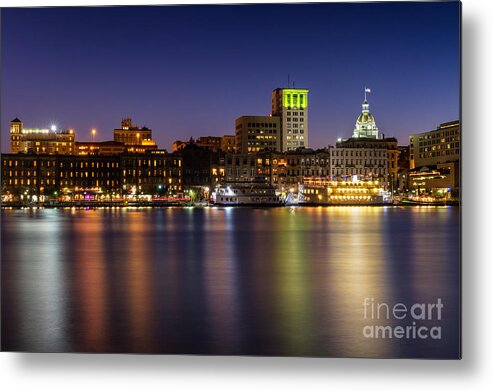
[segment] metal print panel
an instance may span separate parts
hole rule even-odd
[[[460,359],[461,238],[460,231],[460,2],[425,2],[246,5],[17,8],[2,9],[1,209],[1,347],[3,351],[403,358]]]

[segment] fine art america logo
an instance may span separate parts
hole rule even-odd
[[[391,304],[383,302],[378,302],[373,298],[366,297],[363,302],[363,314],[364,318],[373,324],[368,324],[363,327],[363,335],[365,338],[386,339],[441,339],[442,331],[441,323],[443,306],[441,298],[439,298],[433,303],[415,303],[411,305],[402,303]]]

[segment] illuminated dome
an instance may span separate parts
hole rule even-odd
[[[376,125],[375,120],[373,116],[369,111],[369,105],[365,96],[365,99],[362,105],[362,113],[358,116],[353,133],[353,137],[358,138],[378,138],[378,128]]]

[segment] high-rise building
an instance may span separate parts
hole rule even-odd
[[[29,152],[51,154],[74,154],[75,150],[75,133],[71,130],[61,130],[54,126],[49,129],[31,128],[24,128],[22,121],[16,118],[10,124],[10,153]]]
[[[283,88],[277,88],[272,93],[272,115],[280,117],[280,124],[281,128],[280,137],[280,151],[284,152],[300,148],[308,148],[309,144],[308,139],[308,94],[309,90],[305,89]]]
[[[243,116],[236,119],[235,123],[236,129],[236,151],[239,153],[251,153],[266,150],[279,151],[280,147],[280,118],[276,116]]]

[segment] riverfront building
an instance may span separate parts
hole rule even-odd
[[[347,148],[349,157],[357,156],[361,158],[357,163],[352,159],[348,160],[349,169],[353,163],[356,172],[354,174],[366,176],[379,176],[383,178],[391,184],[393,182],[395,187],[398,181],[399,163],[400,152],[397,139],[393,137],[376,139],[359,137],[338,141],[335,148],[340,152],[333,151],[338,155],[343,154],[342,150]],[[344,172],[339,173],[344,166],[339,161],[339,167],[335,170],[334,175],[352,175]],[[386,155],[386,160],[383,164],[386,166],[383,170],[380,162],[375,163],[375,159],[380,159],[382,155]],[[351,149],[355,150],[351,154]],[[357,152],[358,148],[361,151]]]
[[[436,130],[410,135],[410,169],[408,173],[407,183],[409,190],[415,194],[432,194],[436,196],[442,196],[454,198],[460,198],[460,146],[461,130],[459,121],[452,121],[438,125]]]
[[[225,161],[225,179],[227,182],[250,181],[260,180],[269,183],[281,192],[289,190],[293,192],[298,192],[298,185],[303,183],[304,178],[323,178],[328,179],[330,176],[330,153],[326,150],[299,149],[296,151],[282,152],[265,151],[254,154],[226,154]]]
[[[122,193],[127,195],[172,193],[183,190],[182,177],[182,157],[174,154],[169,154],[163,150],[154,150],[139,154],[129,153],[119,156],[121,171],[121,185]]]
[[[114,194],[125,195],[156,194],[160,189],[172,192],[182,191],[182,157],[157,150],[143,154],[129,153],[117,155],[89,155],[85,156],[69,155],[29,154],[20,153],[12,154],[2,154],[1,160],[2,176],[2,195],[8,194],[17,197],[24,194],[39,197],[74,197],[82,194],[96,196]]]
[[[36,196],[38,200],[41,196],[52,197],[65,194],[74,194],[79,191],[84,192],[109,192],[118,191],[120,182],[119,158],[115,156],[85,156],[15,153],[17,154],[2,154],[1,160],[2,174],[2,195],[11,194],[17,197],[24,194],[28,196]]]
[[[388,176],[388,150],[382,147],[378,148],[364,147],[360,148],[354,147],[339,147],[335,148],[329,148],[332,167],[331,176],[337,178],[344,177],[352,177],[354,174],[364,178],[379,178],[387,180]]]
[[[397,189],[399,178],[399,157],[400,153],[397,139],[393,137],[387,137],[379,131],[374,118],[370,112],[366,94],[369,90],[365,88],[365,98],[362,107],[362,112],[357,118],[352,138],[346,139],[339,139],[336,144],[336,148],[330,148],[332,164],[332,173],[333,177],[349,177],[355,175],[368,179],[378,177],[386,187]]]
[[[49,154],[66,154],[71,155],[75,153],[75,133],[71,130],[61,130],[54,126],[49,129],[45,128],[25,128],[22,121],[16,118],[10,122],[10,152],[13,153],[25,152],[23,153],[31,152]]]
[[[410,192],[415,195],[430,195],[439,198],[458,198],[459,196],[460,179],[459,174],[459,165],[455,162],[451,162],[449,163],[443,163],[435,165],[424,166],[410,170],[409,169],[407,186]]]
[[[438,126],[436,130],[410,135],[410,168],[412,169],[430,165],[434,165],[449,162],[455,162],[460,160],[460,135],[461,131],[459,121],[454,121],[443,123]]]
[[[297,190],[298,185],[303,183],[305,178],[321,178],[328,179],[331,175],[331,171],[330,152],[325,149],[318,150],[306,149],[299,149],[295,151],[289,151],[285,153],[286,169],[286,176],[285,187],[288,189],[293,189]]]

